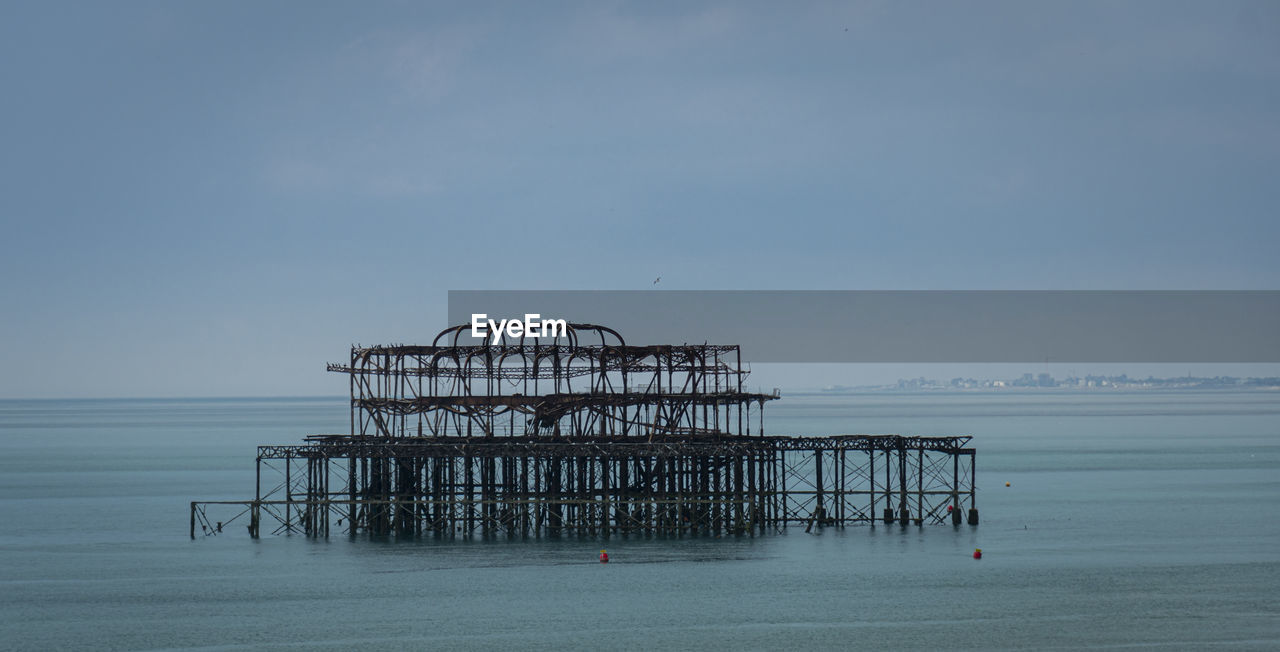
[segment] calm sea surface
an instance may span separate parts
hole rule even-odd
[[[0,401],[0,648],[236,649],[575,648],[970,648],[1139,647],[1280,649],[1280,393],[1274,392],[787,395],[766,410],[765,430],[779,434],[885,433],[974,435],[982,526],[853,527],[807,535],[800,529],[756,538],[610,539],[378,542],[361,539],[249,538],[238,525],[219,537],[187,539],[189,501],[252,498],[255,445],[297,442],[304,434],[344,432],[348,424],[344,399]],[[600,547],[608,547],[613,563],[595,562]]]

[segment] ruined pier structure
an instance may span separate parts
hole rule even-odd
[[[815,437],[764,435],[763,407],[780,394],[745,392],[746,372],[738,345],[629,345],[612,328],[573,323],[564,337],[461,344],[465,325],[443,330],[429,346],[352,347],[349,362],[328,367],[349,377],[351,434],[307,436],[302,444],[259,446],[255,498],[249,501],[207,501],[191,503],[191,536],[217,534],[232,522],[247,523],[250,535],[296,533],[322,537],[338,533],[386,536],[483,535],[754,534],[798,525],[808,529],[861,523],[977,525],[974,452],[967,436],[836,435]]]

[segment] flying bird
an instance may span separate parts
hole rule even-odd
[[[658,284],[660,282],[661,278],[661,276],[658,276],[653,282],[654,285]]]

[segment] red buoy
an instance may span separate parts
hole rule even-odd
[[[976,559],[981,559],[982,557],[982,551],[980,548],[976,548],[973,554],[973,558]]]
[[[600,563],[608,563],[609,557],[605,549],[600,551],[599,559]]]

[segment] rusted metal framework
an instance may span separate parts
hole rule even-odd
[[[596,325],[572,324],[565,336],[547,341],[521,338],[477,345],[459,344],[466,325],[443,330],[429,346],[352,347],[349,365],[329,364],[328,370],[345,373],[350,377],[352,433],[377,437],[508,436],[558,436],[562,434],[609,436],[677,436],[726,433],[747,434],[750,429],[752,406],[760,407],[777,396],[743,392],[744,376],[737,345],[628,346],[615,330]]]
[[[254,500],[192,502],[190,532],[212,535],[245,516],[249,532],[395,536],[472,535],[754,534],[798,524],[810,528],[865,523],[960,524],[963,508],[976,526],[975,455],[967,437],[905,437],[894,435],[764,436],[762,406],[779,395],[746,392],[739,348],[731,344],[628,346],[617,332],[601,326],[573,323],[562,338],[494,342],[481,345],[460,344],[463,326],[446,329],[428,346],[353,347],[348,364],[330,364],[329,370],[348,374],[351,391],[351,435],[310,435],[301,445],[259,446]]]

